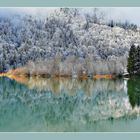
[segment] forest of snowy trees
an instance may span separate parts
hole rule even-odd
[[[51,74],[78,75],[84,73],[89,75],[96,74],[123,74],[127,67],[127,59],[130,47],[134,43],[140,43],[140,30],[135,24],[131,24],[127,22],[121,23],[113,21],[106,21],[105,18],[104,13],[101,12],[100,9],[94,8],[92,13],[88,13],[82,14],[81,9],[71,8],[57,8],[51,13],[46,15],[46,17],[40,18],[36,16],[30,15],[22,15],[18,14],[11,16],[0,16],[0,72],[4,72],[9,70],[18,68],[24,66],[26,66],[30,74],[34,73]]]

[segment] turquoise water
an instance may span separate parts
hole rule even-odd
[[[28,78],[17,80],[12,80],[7,78],[1,77],[0,80],[0,131],[4,131],[9,132],[10,131],[19,132],[17,131],[30,132],[34,131],[41,132],[61,132],[65,131],[72,132],[97,132],[115,131],[119,132],[126,131],[140,131],[140,116],[139,118],[140,110],[139,106],[140,104],[140,79],[138,78],[127,79],[105,80],[90,80],[62,79]]]

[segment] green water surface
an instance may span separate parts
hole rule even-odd
[[[26,132],[100,132],[113,131],[117,132],[132,131],[140,132],[140,116],[139,118],[140,110],[139,106],[140,104],[140,78],[137,77],[129,79],[103,80],[90,80],[62,79],[46,79],[44,78],[40,79],[36,79],[30,78],[23,82],[18,82],[1,76],[0,81],[0,131],[11,132],[17,132],[21,131]]]

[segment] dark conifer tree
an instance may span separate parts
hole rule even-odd
[[[140,75],[138,74],[140,74],[140,46],[137,46],[136,50],[137,48],[137,51],[135,57],[136,57],[136,61],[135,66],[136,74]]]
[[[136,73],[136,61],[137,51],[137,47],[136,49],[135,45],[132,45],[129,52],[128,62],[127,69],[130,75],[132,75]]]

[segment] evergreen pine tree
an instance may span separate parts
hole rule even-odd
[[[128,62],[127,69],[130,75],[132,75],[136,73],[136,63],[137,51],[137,47],[136,49],[135,45],[132,45],[129,52]]]
[[[140,74],[140,46],[137,46],[137,51],[135,56],[136,58],[135,66],[136,74]]]

